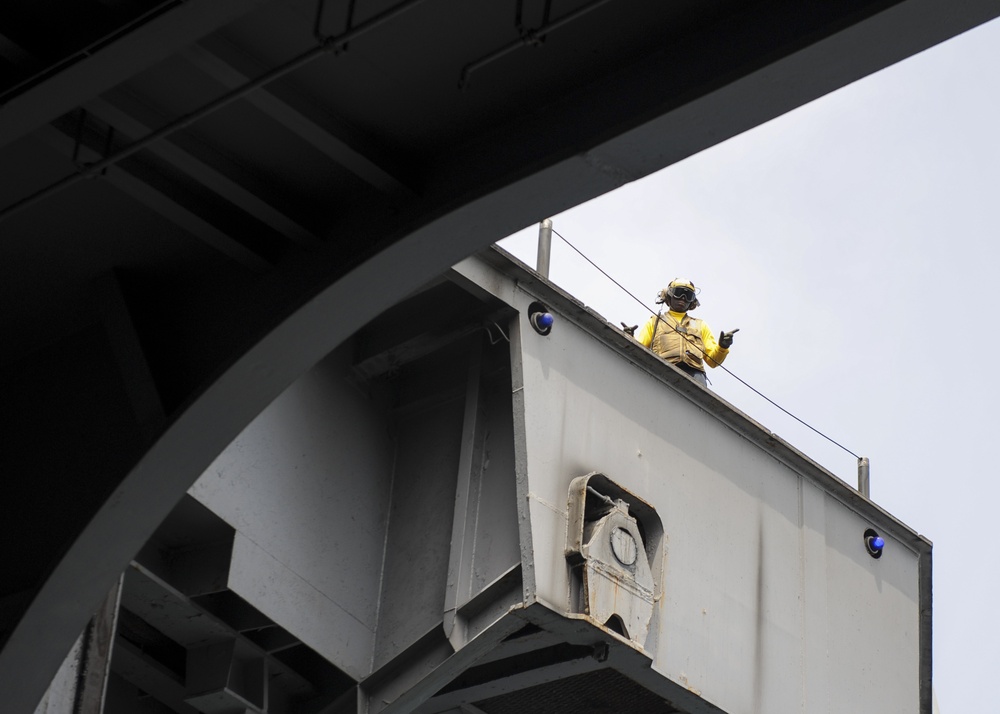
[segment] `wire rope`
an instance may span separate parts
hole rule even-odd
[[[557,236],[568,246],[613,283],[626,294],[642,306],[659,320],[679,334],[682,338],[697,348],[694,342],[685,334],[662,318],[661,314],[654,311],[644,302],[626,288],[592,260],[555,229],[551,232]],[[860,456],[834,439],[789,411],[741,378],[723,365],[719,363],[718,367],[756,394],[785,414],[836,446],[860,460]]]

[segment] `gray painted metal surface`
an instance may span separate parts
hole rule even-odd
[[[120,578],[77,640],[35,711],[35,714],[99,714],[103,712],[107,690],[113,644],[115,639],[122,585]]]
[[[922,566],[929,563],[929,543],[846,488],[843,483],[709,392],[658,360],[570,298],[523,277],[499,292],[524,315],[532,301],[543,300],[558,316],[550,335],[541,337],[519,320],[521,370],[513,390],[523,395],[525,455],[533,549],[534,599],[562,612],[569,610],[571,588],[561,549],[567,523],[565,500],[572,478],[597,470],[648,501],[662,518],[666,542],[658,627],[645,643],[655,670],[727,711],[814,711],[821,706],[833,711],[929,711],[929,626],[922,616],[930,604]],[[864,548],[863,533],[873,523],[887,532],[884,558],[872,559]],[[497,285],[499,281],[482,262],[470,259],[456,268],[476,283]]]
[[[470,2],[425,2],[407,21],[356,44],[323,71],[266,91],[172,137],[191,158],[161,148],[138,176],[112,171],[104,182],[81,182],[4,223],[4,286],[13,297],[3,316],[9,442],[4,464],[20,491],[5,521],[10,535],[38,531],[37,537],[2,539],[8,576],[0,593],[0,688],[13,712],[31,711],[101,598],[202,472],[266,406],[365,323],[471,251],[535,221],[634,180],[997,15],[997,0],[816,3],[722,1],[675,6],[656,1],[603,4],[616,29],[593,14],[557,32],[560,49],[523,50],[478,73],[470,94],[458,95],[457,78],[466,64],[506,46],[511,36],[511,3],[484,3],[490,12],[472,12]],[[54,66],[6,105],[0,140],[12,169],[0,205],[10,206],[70,169],[41,137],[99,99],[129,116],[121,123],[100,106],[90,128],[116,126],[115,137],[169,124],[186,111],[220,96],[220,63],[247,76],[261,76],[309,44],[313,3],[200,0],[157,6],[165,12],[111,36],[89,22],[65,24],[66,33],[45,31],[59,14],[43,3],[23,3],[42,57],[61,59],[64,43],[84,48],[101,35],[108,41],[70,66]],[[394,195],[355,182],[350,152],[384,168],[381,146],[405,163],[397,175],[417,194],[396,207]],[[92,277],[125,267],[130,287],[122,299],[133,326],[88,304]],[[324,241],[285,242],[282,214]],[[344,123],[376,132],[360,144]],[[189,62],[194,42],[216,59]],[[100,3],[63,2],[55,6],[96,11]],[[255,277],[240,260],[267,267]],[[245,53],[258,74],[234,58]]]
[[[580,712],[619,710],[692,714],[841,711],[930,711],[930,544],[848,486],[498,249],[474,256],[378,318],[291,386],[219,456],[132,564],[125,578],[121,607],[128,625],[112,666],[116,697],[107,714],[126,713],[139,690],[180,714],[238,708],[260,712],[376,713],[482,711],[488,714],[549,712],[554,701]],[[552,330],[543,335],[528,323],[531,311],[555,314]],[[878,559],[865,550],[864,533],[876,530],[887,542]]]
[[[190,492],[237,530],[229,585],[250,603],[286,628],[350,675],[359,679],[370,672],[382,581],[380,565],[384,554],[392,479],[393,448],[384,427],[384,407],[376,400],[368,400],[343,378],[349,362],[345,349],[334,353],[291,387],[220,455]]]

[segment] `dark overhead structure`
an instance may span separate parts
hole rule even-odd
[[[679,2],[656,0],[80,0],[6,0],[0,9],[0,363],[4,443],[0,464],[7,489],[0,541],[5,574],[0,587],[0,685],[6,712],[31,711],[75,639],[125,567],[211,461],[285,388],[371,319],[472,252],[534,222],[651,173],[1000,14],[1000,0],[809,0]]]

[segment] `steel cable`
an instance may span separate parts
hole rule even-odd
[[[685,340],[697,349],[697,345],[684,333],[679,330],[674,326],[663,320],[661,314],[654,311],[640,299],[622,285],[557,231],[553,228],[552,233],[559,237],[562,241],[613,283],[626,294],[641,305],[661,322],[671,328]],[[785,414],[836,446],[860,460],[860,456],[786,409],[741,378],[723,365],[719,363],[718,367],[749,389]]]

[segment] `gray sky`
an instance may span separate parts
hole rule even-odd
[[[1000,381],[994,362],[1000,222],[1000,23],[994,21],[649,177],[552,218],[556,230],[652,308],[656,292],[674,277],[689,277],[701,288],[699,316],[717,331],[741,327],[725,367],[788,410],[854,452],[871,458],[872,499],[934,542],[934,683],[943,714],[988,710],[997,705],[992,686],[998,668],[1000,564],[992,539],[1000,508],[1000,490],[994,461]],[[856,459],[789,418],[721,370],[709,371],[715,392],[851,484],[856,484]],[[640,323],[649,313],[554,236],[550,278],[612,322]],[[533,266],[538,232],[535,225],[500,244]]]

